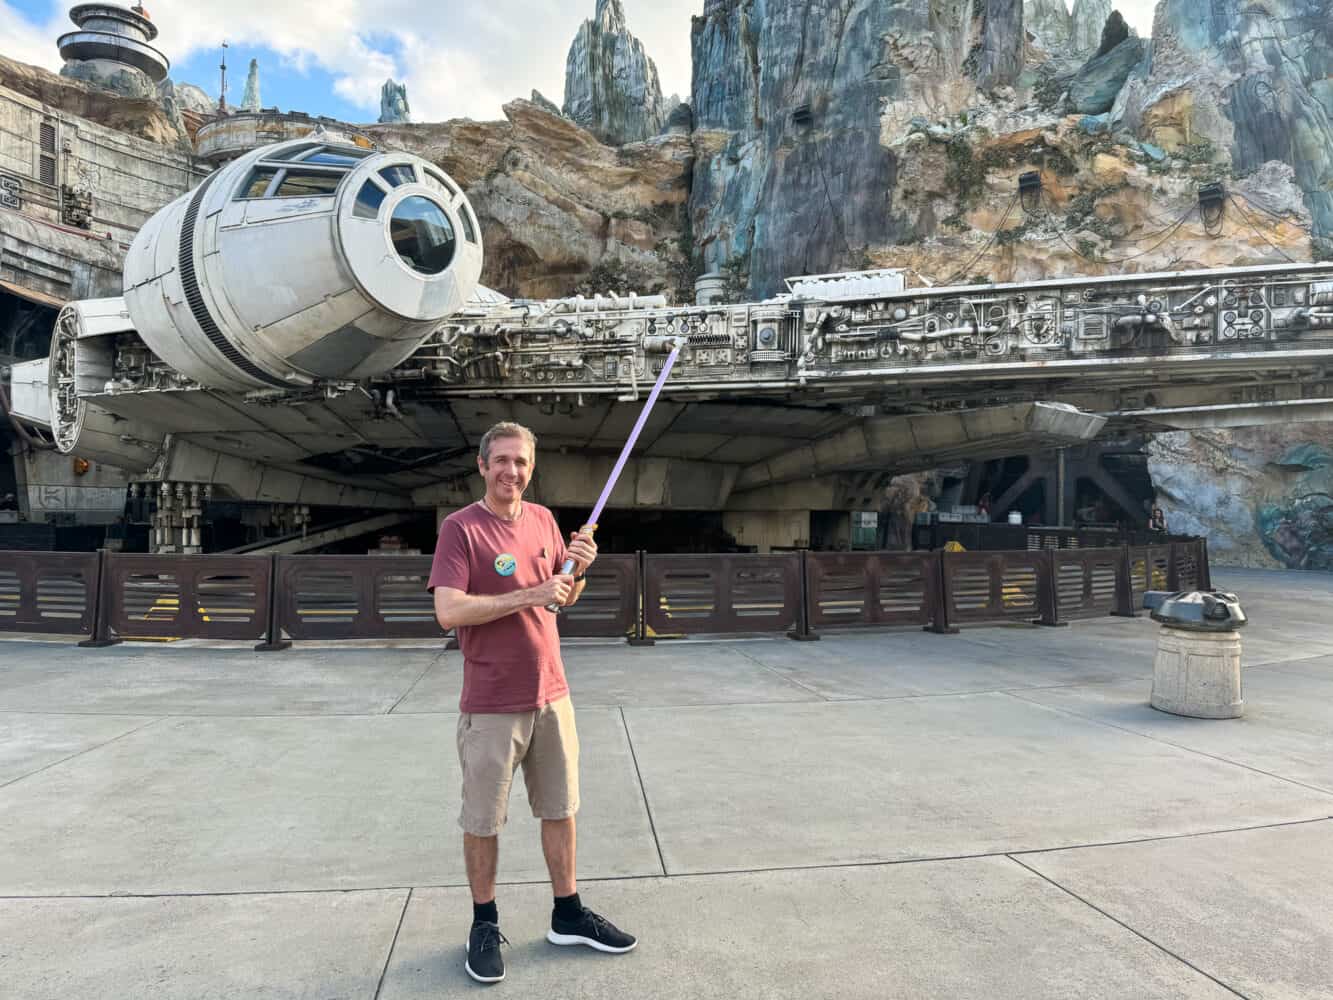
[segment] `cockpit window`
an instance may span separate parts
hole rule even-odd
[[[369,151],[365,152],[343,148],[326,148],[320,150],[302,158],[304,163],[354,167]]]
[[[406,164],[388,166],[378,172],[393,186],[415,183],[416,179],[415,173],[412,167]]]
[[[263,198],[278,169],[269,167],[258,167],[252,171],[245,185],[237,194],[237,199],[244,199]]]
[[[476,234],[469,206],[465,203],[457,205],[460,219],[466,240],[471,243],[476,244],[477,240]]]
[[[395,207],[390,222],[390,237],[396,251],[405,264],[423,275],[434,275],[443,272],[453,260],[456,245],[453,229],[444,211],[434,202],[422,196],[415,195],[406,198]]]
[[[265,159],[276,160],[291,160],[299,158],[313,150],[320,148],[318,143],[309,143],[295,146],[288,149],[265,155]]]
[[[345,173],[304,171],[289,168],[274,194],[278,197],[311,197],[334,195]]]
[[[378,211],[386,196],[384,190],[371,180],[366,180],[358,193],[352,215],[362,218],[375,219],[378,215]]]
[[[443,175],[429,169],[425,171],[425,180],[428,185],[444,193],[451,199],[457,197],[460,193],[458,189]]]

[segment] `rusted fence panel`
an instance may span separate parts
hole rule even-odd
[[[97,573],[99,558],[96,553],[56,553],[25,551],[0,551],[0,631],[9,631],[76,635],[92,633],[97,602]]]
[[[1113,614],[1120,608],[1119,578],[1123,570],[1123,547],[1111,548],[1058,550],[1050,553],[1057,610],[1061,619]]]
[[[196,555],[182,556],[106,553],[103,575],[104,633],[100,638],[172,638],[255,639],[263,637],[267,628],[270,596],[270,558],[262,556]]]
[[[1172,551],[1171,561],[1176,573],[1174,590],[1196,590],[1202,588],[1204,575],[1201,553],[1203,546],[1201,542],[1185,542],[1174,544],[1170,547]]]
[[[1051,553],[1042,551],[1023,552],[965,553],[942,553],[944,599],[948,621],[952,624],[998,620],[1040,620],[1053,625],[1058,619],[1051,582]]]
[[[925,625],[933,623],[938,612],[940,591],[938,554],[885,552],[857,553],[812,553],[807,553],[805,578],[810,625],[815,628],[868,626]]]
[[[802,597],[799,553],[772,555],[735,554],[647,555],[644,560],[644,589],[643,612],[646,631],[658,635],[787,631],[798,624]]]
[[[434,616],[433,597],[426,589],[432,562],[431,556],[282,556],[277,559],[278,627],[289,639],[354,639],[438,638],[444,635]]]
[[[588,571],[584,590],[576,605],[563,609],[559,617],[559,633],[566,637],[624,637],[634,634],[637,628],[640,600],[639,557],[633,554],[609,554],[599,556]]]
[[[651,642],[653,636],[785,632],[795,639],[817,639],[816,628],[927,626],[938,632],[956,631],[955,624],[1022,619],[1052,626],[1067,618],[1103,614],[1134,615],[1146,590],[1206,589],[1210,584],[1206,540],[1189,540],[1160,545],[975,552],[902,552],[673,555],[603,555],[592,568],[581,602],[561,614],[558,625],[563,636],[627,637],[635,644]],[[432,561],[429,556],[181,556],[99,553],[0,552],[0,631],[93,634],[84,646],[106,645],[127,638],[267,639],[259,649],[284,649],[289,640],[443,638],[426,585]]]

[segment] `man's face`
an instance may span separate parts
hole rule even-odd
[[[527,441],[521,437],[501,437],[491,441],[489,462],[478,456],[478,468],[486,483],[487,495],[494,501],[507,504],[516,502],[520,499],[530,480],[534,466],[535,458]]]

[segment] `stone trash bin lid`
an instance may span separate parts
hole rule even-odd
[[[1167,627],[1191,631],[1226,632],[1234,630],[1247,624],[1248,620],[1235,594],[1213,590],[1176,592],[1150,591],[1144,594],[1144,607],[1151,610],[1151,618]]]

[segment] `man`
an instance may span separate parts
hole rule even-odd
[[[585,944],[603,952],[626,953],[637,941],[580,903],[575,875],[579,745],[561,657],[555,616],[547,606],[575,604],[584,588],[584,574],[598,553],[590,535],[572,533],[567,549],[551,511],[521,499],[535,466],[535,438],[526,427],[500,422],[482,436],[477,465],[486,487],[484,498],[446,518],[440,530],[429,584],[439,625],[456,630],[465,662],[457,742],[463,777],[460,823],[464,831],[464,855],[474,905],[465,970],[476,981],[494,984],[505,977],[495,895],[499,829],[504,826],[513,773],[521,764],[534,817],[541,819],[541,839],[555,898],[548,940],[559,945]],[[558,572],[568,555],[577,565],[573,576]]]

